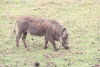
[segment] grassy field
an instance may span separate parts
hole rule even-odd
[[[100,1],[98,0],[0,0],[0,67],[34,67],[36,63],[40,63],[40,67],[100,67]],[[47,18],[56,20],[62,24],[67,28],[69,34],[70,50],[65,50],[61,45],[60,48],[56,53],[53,49],[52,45],[49,42],[48,47],[50,48],[46,49],[43,49],[44,42],[44,37],[31,36],[29,33],[26,40],[27,46],[28,44],[28,49],[24,48],[24,43],[23,45],[21,38],[19,42],[20,46],[18,49],[16,46],[16,39],[17,31],[16,34],[12,36],[13,32],[14,24],[19,17],[24,16],[24,15],[27,16],[27,15],[37,17]],[[58,42],[56,42],[57,46],[58,48]],[[17,26],[16,29],[17,30]]]

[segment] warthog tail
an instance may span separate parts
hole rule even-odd
[[[15,24],[13,32],[14,36],[16,32],[15,28],[16,26],[16,24],[15,22]]]

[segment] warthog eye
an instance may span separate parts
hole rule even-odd
[[[67,41],[66,44],[68,44]]]
[[[68,34],[66,35],[67,37],[68,39]]]

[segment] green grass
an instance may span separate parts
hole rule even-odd
[[[33,0],[1,0],[0,3],[0,67],[34,67],[34,65],[37,61],[40,65],[40,67],[90,67],[95,66],[93,67],[100,66],[100,51],[98,51],[100,48],[100,1],[90,0],[80,0],[82,1],[76,0],[55,0],[51,1],[47,0],[37,0],[39,1]],[[31,36],[29,33],[26,40],[27,46],[28,44],[28,49],[24,48],[24,43],[23,45],[21,38],[19,42],[20,43],[20,47],[18,49],[16,46],[16,39],[17,31],[16,34],[12,36],[13,32],[14,25],[17,19],[22,16],[26,16],[26,15],[38,17],[53,19],[57,20],[60,23],[64,25],[67,29],[69,34],[70,50],[65,50],[61,45],[60,48],[57,53],[54,51],[52,46],[50,43],[48,44],[49,48],[47,49],[43,49],[44,42],[44,37]],[[57,48],[58,46],[58,42],[56,42],[57,44]],[[17,30],[17,26],[16,29]]]

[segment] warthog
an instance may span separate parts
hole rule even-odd
[[[17,20],[15,24],[16,27],[16,23],[17,23],[18,29],[18,35],[16,37],[16,46],[19,47],[19,42],[18,42],[22,34],[23,34],[22,39],[25,47],[27,48],[27,46],[25,40],[28,32],[29,33],[32,35],[41,36],[45,36],[45,44],[44,48],[47,49],[47,44],[49,40],[52,45],[55,51],[58,51],[58,49],[57,49],[55,44],[55,40],[60,42],[60,43],[65,49],[69,49],[68,43],[69,45],[68,38],[68,34],[66,28],[59,24],[57,21],[53,20],[48,20],[40,18],[30,17],[31,16],[26,16],[24,17],[23,17]],[[15,27],[14,28],[15,31]]]

